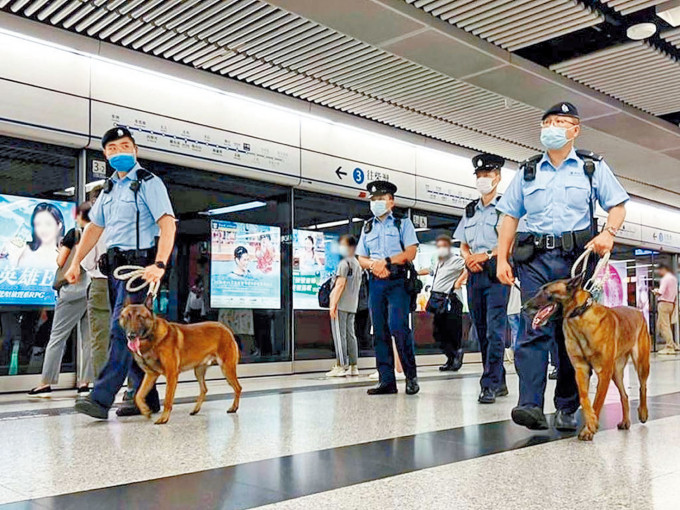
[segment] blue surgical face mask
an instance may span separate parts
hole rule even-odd
[[[376,200],[370,202],[370,207],[371,211],[374,215],[374,216],[379,218],[386,214],[389,210],[387,206],[387,201],[383,200]]]
[[[126,153],[120,153],[114,155],[109,158],[109,163],[113,169],[119,172],[128,172],[133,169],[136,163],[136,158],[134,154]]]
[[[571,140],[567,138],[567,128],[554,126],[542,128],[540,138],[542,145],[548,149],[554,150],[562,148]]]

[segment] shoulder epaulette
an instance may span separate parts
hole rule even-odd
[[[137,171],[137,180],[140,181],[146,181],[151,179],[155,177],[155,175],[149,171],[143,168],[139,168]]]
[[[598,162],[603,160],[602,156],[598,154],[588,150],[582,150],[580,149],[575,151],[577,155],[578,156],[583,159],[590,159]]]
[[[536,170],[537,164],[543,156],[543,154],[538,154],[524,161],[520,165],[520,170],[522,170],[524,174],[524,181],[533,181],[536,176]]]
[[[585,150],[575,150],[577,155],[584,163],[584,171],[586,175],[591,181],[595,171],[595,162],[602,161],[603,157],[602,156],[591,151]]]

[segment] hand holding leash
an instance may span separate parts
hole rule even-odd
[[[146,267],[131,265],[117,267],[113,273],[115,278],[123,281],[127,280],[126,289],[129,292],[136,292],[141,290],[147,286],[149,286],[148,294],[154,297],[156,296],[164,270],[153,266]],[[155,272],[151,271],[151,267],[161,272],[160,276],[157,276]],[[133,283],[137,280],[143,280],[138,284]]]

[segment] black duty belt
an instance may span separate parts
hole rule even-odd
[[[141,263],[146,264],[149,259],[155,258],[156,248],[151,248],[140,250],[122,250],[118,248],[109,248],[106,253],[110,266],[117,266],[129,264],[136,265]]]
[[[551,234],[532,234],[533,239],[533,243],[536,249],[549,251],[556,249],[560,249],[567,252],[571,252],[575,250],[584,248],[592,236],[589,228],[580,231],[566,232],[559,236]]]

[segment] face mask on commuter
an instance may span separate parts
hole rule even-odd
[[[376,200],[370,202],[370,208],[375,217],[381,217],[386,214],[389,210],[387,206],[387,200]]]
[[[450,248],[446,247],[439,247],[438,246],[437,251],[439,258],[447,258],[450,254]]]
[[[541,129],[540,141],[545,148],[555,150],[563,147],[571,140],[567,138],[567,128],[554,126],[546,127]]]
[[[113,169],[119,172],[128,172],[133,169],[136,163],[136,158],[134,154],[126,153],[120,153],[114,155],[109,158],[109,163]]]
[[[339,253],[341,257],[345,258],[349,257],[350,253],[350,250],[348,246],[346,245],[339,245]]]
[[[498,184],[494,184],[494,178],[490,177],[481,177],[476,179],[476,185],[477,189],[481,195],[486,195],[492,192]]]

